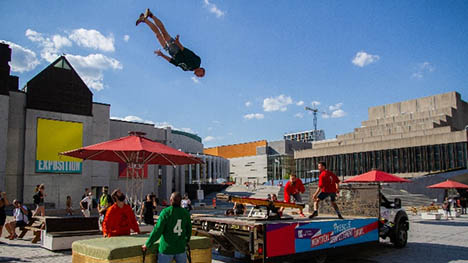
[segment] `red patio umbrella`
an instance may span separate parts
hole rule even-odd
[[[368,172],[348,179],[344,181],[345,183],[352,182],[411,182],[410,180],[404,179],[399,177],[382,171],[377,170],[373,170]]]
[[[457,188],[464,189],[468,189],[468,185],[454,181],[450,180],[446,180],[446,181],[432,185],[426,187],[428,188],[443,189]]]
[[[114,162],[127,164],[131,171],[131,187],[129,187],[128,177],[128,169],[127,172],[127,192],[131,192],[130,196],[131,202],[138,203],[137,191],[141,192],[140,193],[139,201],[142,199],[143,183],[143,174],[142,170],[144,166],[148,164],[167,165],[172,165],[199,164],[203,163],[200,159],[193,156],[160,143],[156,142],[144,137],[145,133],[139,132],[129,132],[129,136],[124,137],[92,145],[73,150],[60,153],[59,154],[87,160],[93,160]]]
[[[143,165],[148,164],[171,165],[197,164],[202,162],[201,160],[191,155],[162,144],[143,137],[144,133],[136,132],[130,132],[129,136],[124,137],[96,144],[65,152],[60,153],[61,155],[65,155],[86,160],[94,160]]]

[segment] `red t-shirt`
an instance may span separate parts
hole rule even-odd
[[[296,194],[305,192],[305,188],[301,180],[302,179],[296,178],[296,180],[294,184],[290,181],[287,182],[284,189],[284,201],[289,202],[290,198],[290,196]]]
[[[108,208],[103,224],[102,228],[103,234],[109,237],[115,236],[130,235],[131,228],[134,232],[141,233],[134,213],[132,209],[129,205],[125,204],[122,208],[118,207],[117,202]]]
[[[322,189],[322,192],[329,193],[335,193],[337,192],[336,183],[339,183],[340,181],[337,176],[333,173],[327,170],[323,170],[325,171],[322,171],[319,177],[319,182],[318,186]]]

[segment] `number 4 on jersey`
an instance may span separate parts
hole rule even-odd
[[[180,219],[178,219],[176,225],[174,227],[173,232],[179,236],[181,236],[181,235],[183,231],[181,226],[182,220]]]

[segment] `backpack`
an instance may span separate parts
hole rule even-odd
[[[40,203],[40,199],[39,192],[33,195],[34,204],[39,204]]]
[[[24,206],[23,209],[24,207],[27,211],[27,214],[26,215],[28,219],[29,222],[31,220],[33,215],[32,216],[32,212],[31,210]],[[20,207],[20,211],[24,216],[24,213]]]

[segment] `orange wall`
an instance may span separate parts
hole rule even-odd
[[[267,146],[267,140],[261,140],[263,141],[258,141],[239,144],[206,148],[204,149],[204,153],[206,154],[218,156],[225,158],[234,158],[239,157],[252,156],[256,155],[256,148],[260,146]]]

